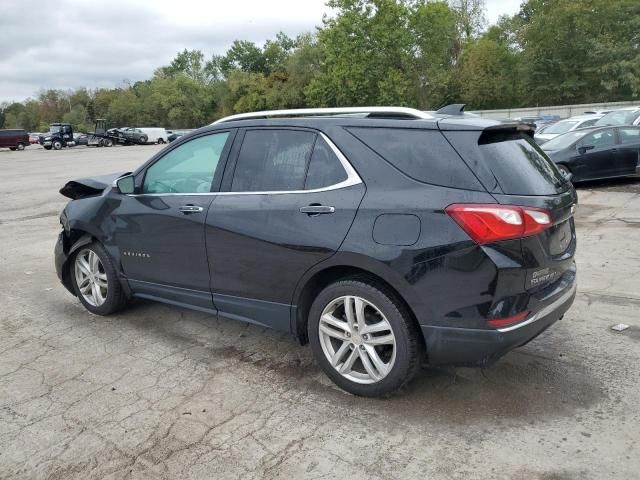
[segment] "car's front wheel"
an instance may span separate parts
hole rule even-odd
[[[59,141],[54,141],[52,144],[53,149],[56,150],[61,150],[63,146],[61,142]]]
[[[104,247],[96,242],[79,249],[73,258],[71,275],[73,286],[77,296],[85,308],[92,313],[100,315],[108,315],[122,308],[127,302],[127,297],[123,290],[114,266]]]
[[[354,279],[337,282],[325,288],[314,301],[309,313],[308,334],[314,356],[326,374],[341,388],[356,395],[376,397],[389,395],[403,386],[413,378],[419,369],[424,350],[418,328],[404,305],[384,286],[365,280]]]

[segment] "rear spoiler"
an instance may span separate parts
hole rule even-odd
[[[526,134],[533,138],[536,130],[535,124],[518,122],[507,122],[501,124],[490,126],[485,128],[481,137],[486,133],[489,135],[497,135],[501,133],[505,135],[520,133]]]

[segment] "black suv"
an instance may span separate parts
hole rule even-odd
[[[62,230],[55,251],[55,263],[62,282],[91,312],[105,316],[125,306],[131,297],[151,299],[285,331],[310,344],[317,361],[329,377],[342,388],[357,395],[388,395],[408,382],[426,359],[432,365],[488,365],[510,350],[526,343],[563,316],[574,300],[576,287],[574,210],[576,191],[533,141],[528,126],[453,115],[430,115],[413,109],[381,108],[266,112],[232,116],[180,138],[132,173],[72,181],[60,191],[72,199],[61,214]]]

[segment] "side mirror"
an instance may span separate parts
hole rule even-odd
[[[133,194],[135,191],[135,177],[132,175],[127,175],[120,178],[116,181],[116,186],[121,194]]]
[[[579,153],[581,154],[585,154],[587,151],[592,150],[596,147],[593,145],[586,145],[584,146],[580,146],[578,149]]]

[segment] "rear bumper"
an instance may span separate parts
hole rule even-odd
[[[572,282],[537,311],[518,324],[496,330],[484,329],[472,329],[436,326],[421,326],[426,343],[429,360],[432,365],[487,366],[493,363],[506,353],[529,342],[562,317],[572,304],[575,298],[577,285],[574,277]]]

